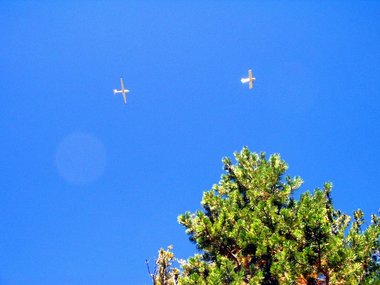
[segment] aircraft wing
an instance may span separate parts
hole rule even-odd
[[[250,68],[248,72],[249,78],[249,88],[252,89],[253,87],[253,78],[252,71]]]
[[[125,105],[126,103],[127,98],[126,100],[126,94],[127,93],[123,92],[123,97]]]
[[[120,78],[121,86],[121,90],[123,93],[125,89],[124,86],[123,78]]]

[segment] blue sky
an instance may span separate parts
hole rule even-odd
[[[319,3],[315,1],[264,1],[0,1],[0,84],[1,88],[0,121],[0,285],[150,284],[144,261],[155,256],[159,248],[172,244],[177,257],[187,258],[196,251],[176,220],[178,214],[199,209],[202,193],[218,181],[223,172],[221,159],[246,145],[253,151],[279,152],[289,165],[289,175],[299,175],[306,181],[299,193],[322,186],[325,181],[334,182],[333,197],[336,207],[350,214],[357,208],[363,209],[367,216],[378,211],[380,202],[378,186],[379,171],[380,117],[380,2],[374,1]],[[119,88],[120,75],[130,91],[126,106],[120,96],[113,96],[112,89]],[[239,82],[251,67],[257,80],[253,91]]]

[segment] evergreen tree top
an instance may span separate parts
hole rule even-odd
[[[266,158],[265,153],[253,153],[246,147],[234,154],[235,163],[229,158],[223,158],[225,172],[222,176],[220,182],[204,193],[201,203],[203,209],[193,213],[187,212],[179,216],[178,221],[184,226],[191,241],[195,243],[200,252],[182,263],[182,270],[174,272],[169,266],[164,271],[168,275],[172,274],[176,284],[190,285],[213,284],[263,284],[268,285],[287,284],[375,284],[380,274],[380,265],[377,258],[380,245],[380,218],[373,214],[371,224],[364,230],[362,226],[364,222],[364,213],[359,209],[354,212],[353,218],[335,209],[331,200],[332,184],[327,182],[321,189],[315,189],[313,193],[306,192],[301,195],[298,201],[293,198],[293,193],[304,183],[300,177],[291,178],[285,175],[288,166],[277,153]],[[156,285],[164,285],[173,283],[160,283],[157,278]]]

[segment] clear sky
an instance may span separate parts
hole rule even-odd
[[[0,1],[0,231],[0,285],[95,285],[150,284],[144,261],[155,256],[159,248],[172,244],[177,257],[186,258],[196,251],[176,219],[179,214],[199,209],[202,192],[211,188],[223,172],[221,159],[246,145],[253,151],[279,152],[289,165],[289,176],[300,175],[306,182],[298,193],[322,186],[325,181],[334,182],[333,197],[336,207],[350,214],[357,208],[363,209],[367,218],[379,210],[380,75],[380,1],[320,3],[316,1],[82,1],[6,1]],[[120,87],[119,76],[123,77],[129,90],[127,106],[120,95],[114,96],[111,89]],[[250,67],[257,79],[253,91],[239,82]]]

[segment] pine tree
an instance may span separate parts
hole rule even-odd
[[[225,174],[221,176],[221,181],[203,194],[202,205],[203,209],[194,213],[186,212],[177,219],[186,229],[191,241],[195,243],[200,252],[182,263],[182,270],[167,268],[163,272],[175,272],[168,274],[176,275],[175,284],[188,285],[260,284],[268,285],[315,284],[379,284],[380,265],[372,260],[371,256],[380,246],[380,218],[373,214],[371,224],[363,230],[364,214],[360,209],[354,212],[353,218],[334,209],[331,197],[332,183],[327,183],[320,189],[303,193],[298,201],[293,198],[293,193],[304,183],[300,177],[291,178],[284,175],[288,167],[278,154],[271,155],[267,160],[265,153],[251,153],[247,147],[240,152],[234,154],[236,161],[235,165],[230,158],[223,159]],[[160,253],[166,252],[174,260],[169,249]],[[165,285],[174,283],[155,283]]]
[[[158,257],[155,263],[153,273],[149,266],[149,262],[147,259],[146,262],[148,272],[152,280],[153,285],[173,285],[177,284],[178,279],[179,275],[179,270],[171,266],[176,259],[172,251],[172,247],[171,245],[165,250],[161,248],[158,253]]]

